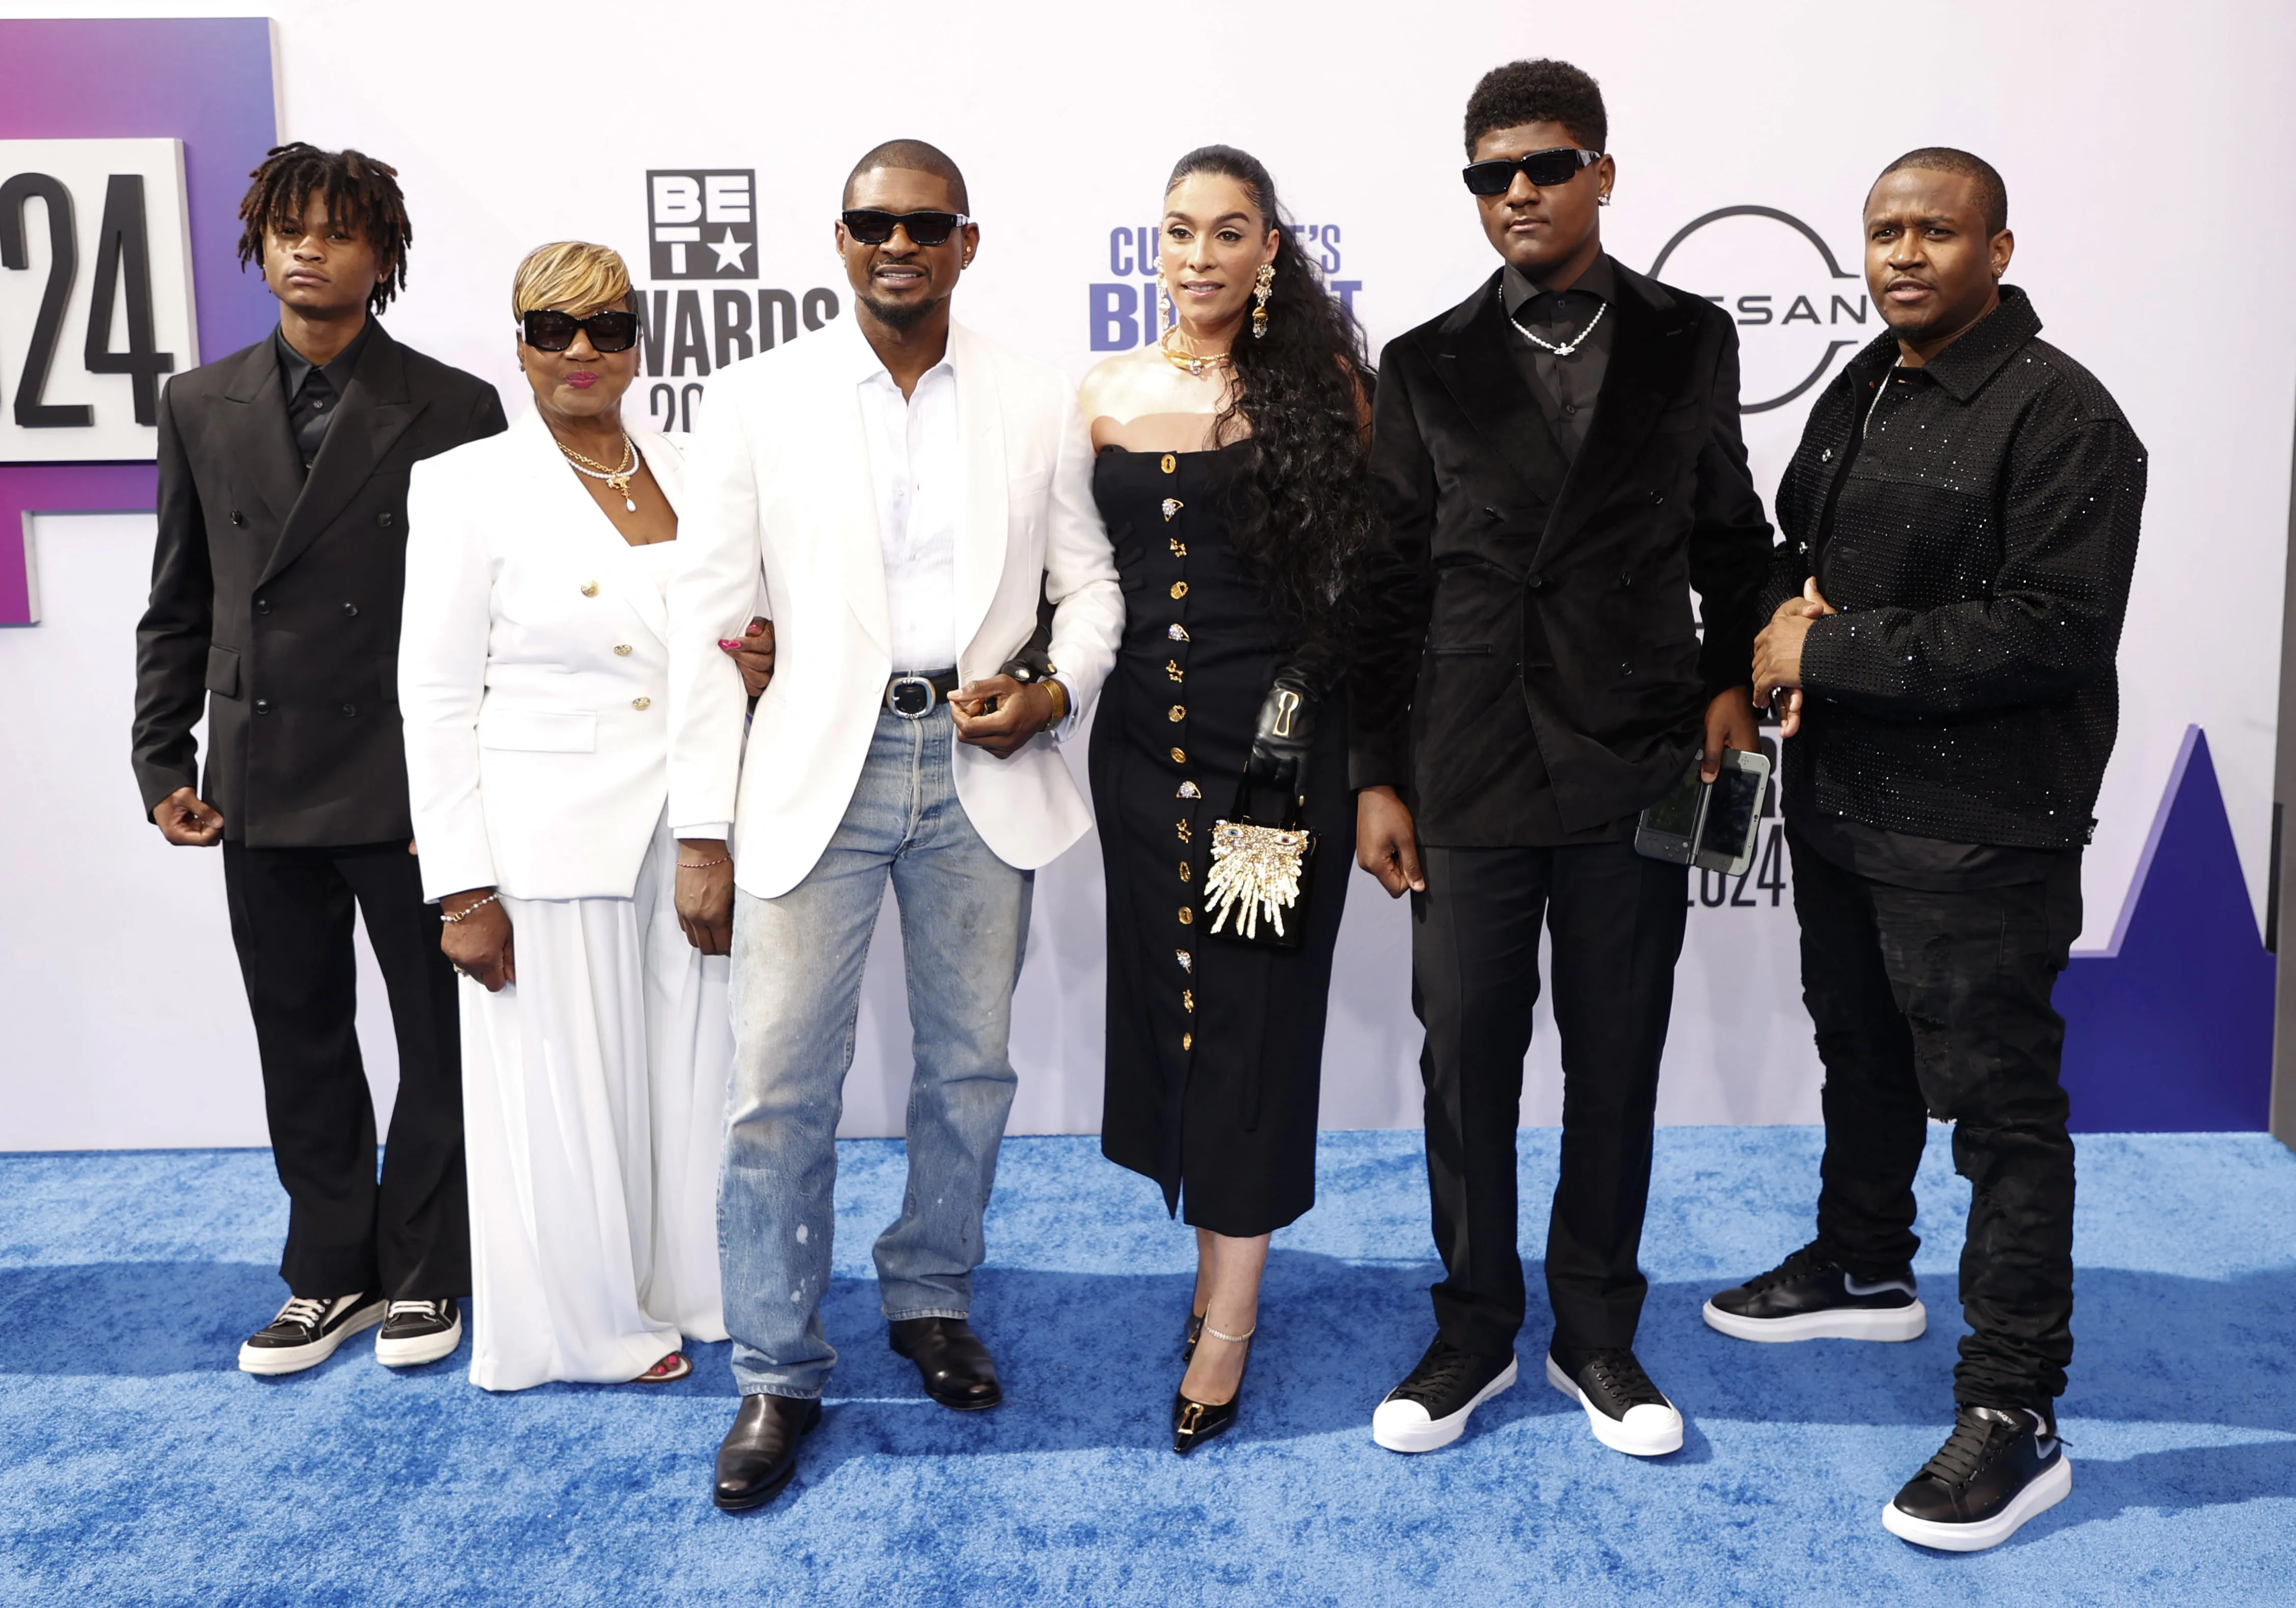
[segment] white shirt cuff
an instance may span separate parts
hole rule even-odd
[[[727,822],[715,822],[673,827],[673,836],[679,840],[721,841],[730,842],[732,825]]]
[[[1061,685],[1064,691],[1067,716],[1052,728],[1055,742],[1064,744],[1074,735],[1081,713],[1080,706],[1073,684],[1061,672],[1054,670],[1051,678]]]

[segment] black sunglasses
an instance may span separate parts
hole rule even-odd
[[[586,332],[594,349],[603,355],[627,351],[636,343],[640,323],[636,314],[626,310],[605,310],[583,318],[558,310],[537,309],[525,313],[522,324],[524,342],[538,350],[559,353],[570,348],[578,331]]]
[[[1507,193],[1517,172],[1523,174],[1535,187],[1546,188],[1565,185],[1582,169],[1601,160],[1602,152],[1574,147],[1560,147],[1531,152],[1518,159],[1474,161],[1462,170],[1466,188],[1478,196],[1499,196]]]
[[[938,210],[923,210],[900,214],[877,209],[848,209],[840,216],[851,239],[863,244],[880,245],[889,242],[897,228],[905,229],[910,240],[919,247],[936,247],[945,244],[956,231],[974,221],[964,214]]]

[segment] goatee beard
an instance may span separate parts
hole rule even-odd
[[[907,302],[888,302],[864,294],[860,299],[880,322],[894,331],[906,332],[924,321],[942,302],[939,300]]]

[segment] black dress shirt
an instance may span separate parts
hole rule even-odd
[[[282,330],[275,330],[274,340],[280,363],[283,391],[288,398],[289,423],[306,473],[311,468],[374,326],[370,317],[342,351],[323,366],[313,364],[289,343]]]
[[[1976,846],[2054,851],[2084,845],[2117,726],[2117,650],[2133,570],[2146,478],[2146,454],[2110,394],[2087,371],[2037,337],[2041,324],[2024,292],[2004,286],[2000,306],[1923,368],[1898,368],[1895,337],[1881,335],[1820,395],[1776,502],[1785,535],[1761,602],[1766,615],[1815,577],[1837,613],[1813,622],[1803,646],[1804,725],[1786,752],[1784,795],[1789,822],[1815,825],[1813,847],[1841,821],[1938,843],[1947,862]]]
[[[1586,438],[1609,363],[1614,326],[1604,310],[1618,294],[1611,259],[1605,252],[1567,290],[1548,291],[1509,263],[1501,272],[1500,294],[1505,309],[1517,333],[1510,344],[1511,354],[1568,461],[1574,461]],[[1568,357],[1546,348],[1570,346]]]

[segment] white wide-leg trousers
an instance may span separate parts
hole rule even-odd
[[[630,898],[502,899],[512,924],[516,982],[492,995],[467,978],[460,985],[465,1136],[473,1254],[473,1383],[492,1391],[518,1390],[549,1381],[628,1382],[689,1339],[725,1340],[716,1227],[716,1189],[732,1048],[726,958],[702,956],[683,935],[673,909],[676,841],[660,827]]]

